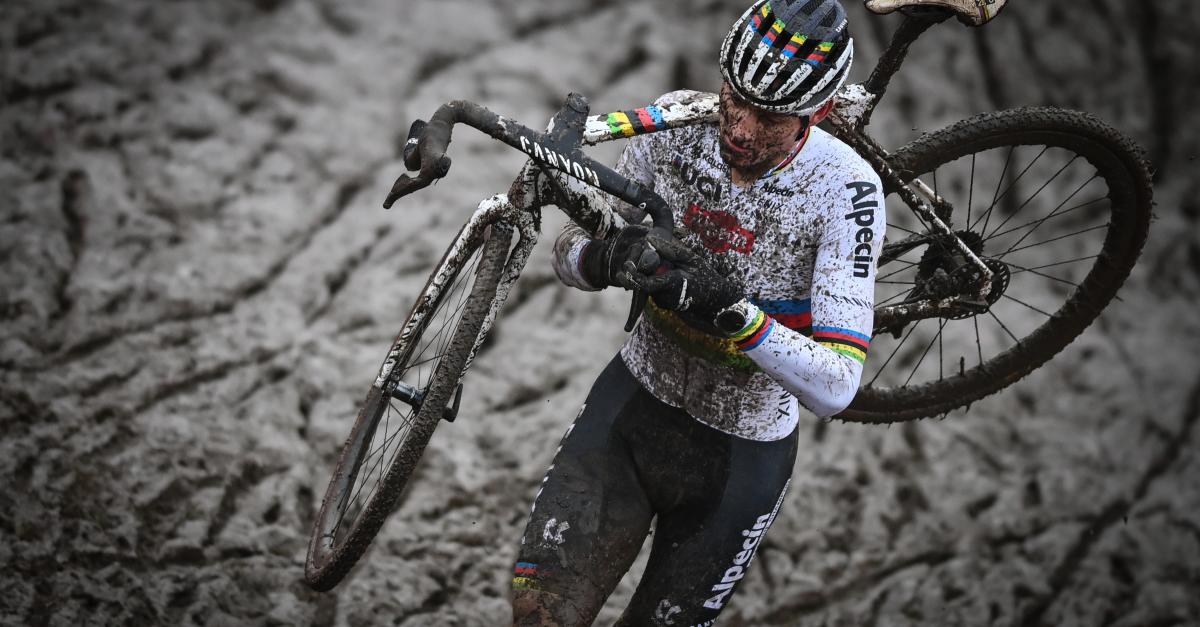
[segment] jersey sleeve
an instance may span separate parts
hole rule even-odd
[[[856,394],[869,348],[873,322],[874,287],[877,263],[882,246],[886,223],[882,186],[874,172],[864,171],[845,185],[843,199],[831,213],[818,249],[811,289],[812,338],[807,337],[774,321],[760,312],[754,312],[751,323],[733,338],[740,349],[811,411],[821,417],[831,416],[845,409]]]

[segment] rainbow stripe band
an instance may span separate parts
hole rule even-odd
[[[517,562],[514,568],[514,576],[512,580],[512,586],[514,590],[531,589],[537,589],[538,587],[536,578],[537,574],[537,564],[525,562]]]
[[[631,137],[635,135],[653,132],[666,129],[666,125],[662,110],[656,106],[650,106],[633,110],[610,113],[607,117],[607,123],[613,137]]]
[[[822,42],[804,61],[814,67],[825,61],[826,57],[833,47],[833,42]]]
[[[744,352],[752,350],[760,345],[771,333],[774,329],[775,325],[775,320],[760,311],[752,323],[735,337],[734,341],[739,351]]]
[[[760,309],[747,325],[742,329],[730,337],[733,341],[738,342],[742,341],[762,328],[766,323],[766,314]]]
[[[793,34],[791,38],[784,48],[782,53],[785,58],[790,59],[794,56],[807,40],[807,36],[800,34]]]
[[[812,338],[821,345],[833,351],[851,358],[861,363],[865,363],[870,341],[869,336],[849,329],[834,327],[817,326],[813,328]]]

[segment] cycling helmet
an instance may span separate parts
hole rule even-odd
[[[719,63],[724,78],[741,98],[763,109],[801,116],[809,116],[830,100],[847,78],[853,57],[853,42],[848,30],[845,10],[837,0],[759,0],[748,9],[734,25],[722,43]]]

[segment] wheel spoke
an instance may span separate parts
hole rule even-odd
[[[1004,253],[997,258],[1002,258],[1006,255],[1011,252],[1037,230],[1043,224],[1048,220],[1053,217],[1076,195],[1093,180],[1097,177],[1093,176],[1092,178],[1086,181],[1061,203],[1048,215],[1040,220]],[[1043,244],[1049,242],[1042,242]]]
[[[978,360],[978,366],[982,366],[983,362],[980,336],[978,322],[978,316],[971,316],[974,324],[975,339],[976,341]]]
[[[897,294],[890,297],[883,301],[877,303],[876,307],[884,306],[894,301],[898,298],[906,296],[911,290],[902,291]]]
[[[1024,268],[1010,262],[1005,262],[1007,265],[1019,268],[1018,272],[1012,272],[1012,274],[1018,274],[1024,272],[1032,272],[1037,270],[1090,260],[1099,258],[1099,255],[1093,255],[1084,257],[1038,266],[1031,268]]]
[[[919,235],[920,233],[892,223],[887,223],[887,227],[902,231],[911,235]]]
[[[908,264],[907,266],[891,272],[881,277],[877,277],[876,283],[884,282],[884,280],[906,271],[919,264],[896,259],[895,261]]]
[[[901,341],[892,352],[884,363],[879,369],[871,380],[867,385],[867,387],[872,386],[906,342],[923,320],[921,320],[912,326]]]
[[[1002,321],[997,317],[993,311],[989,309],[988,313],[1014,341],[1016,344],[1020,345],[1020,341]]]
[[[944,319],[939,319],[938,345],[939,353],[939,381],[944,379],[944,360],[943,337],[943,332],[946,322]]]
[[[1019,248],[1009,249],[994,259],[1000,259],[1012,253],[1018,252],[1064,239],[1097,230],[1109,228],[1110,224],[1106,223],[1064,235],[1048,240]]]
[[[1047,317],[1052,317],[1052,315],[1038,308],[1012,296],[1007,294],[1003,294],[1002,297],[1011,300],[1043,315]]]
[[[941,335],[941,327],[939,323],[939,332],[930,341],[925,348],[910,374],[903,385],[900,387],[907,387],[916,373],[924,359],[928,354],[934,344]]]
[[[1002,186],[1010,164],[1012,156],[1017,146],[1010,146],[1002,171],[997,182],[996,189],[994,193],[993,198],[984,216],[984,225],[982,231],[986,233],[990,217],[998,201],[1001,186]],[[968,229],[972,230],[976,229],[973,223]]]
[[[1049,148],[1044,146],[1042,150],[1033,161],[1022,170],[999,197],[993,199],[992,207],[993,207],[999,204],[1001,200],[1007,197],[1010,192],[1015,189],[1017,184],[1030,169],[1036,164]],[[984,230],[986,231],[986,226]]]
[[[983,241],[987,241],[1022,229],[1036,224],[1040,218],[1001,232],[995,232],[985,237]],[[1067,215],[1075,211],[1109,199],[1106,197],[1102,197],[1097,199],[1078,205],[1060,212],[1051,217],[1057,218]]]
[[[996,231],[1002,228],[1018,214],[1044,190],[1051,184],[1072,164],[1078,159],[1078,155],[1064,165],[1031,196],[1020,205],[997,226],[990,236],[985,236],[985,239],[995,235]]]
[[[975,176],[976,163],[977,153],[972,153],[971,158],[970,178],[968,188],[968,193],[967,214],[965,223],[969,228],[972,223],[971,220],[971,216],[973,201],[973,192]]]
[[[1033,274],[1065,284],[1079,289],[1080,285],[1070,281],[1044,273],[1040,272],[1035,269],[1026,268],[1010,262],[1004,262],[1011,267],[1018,268],[1018,272],[1012,272],[1013,275],[1024,272],[1029,272]],[[1060,265],[1058,264],[1050,264],[1053,265]]]

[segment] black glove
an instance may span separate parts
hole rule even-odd
[[[676,312],[688,324],[707,333],[725,335],[730,332],[717,328],[715,321],[717,314],[745,298],[742,287],[719,271],[713,263],[697,254],[676,239],[663,237],[657,233],[650,233],[645,240],[666,264],[653,273],[645,273],[645,266],[628,261],[623,278],[650,295],[658,306]]]
[[[592,287],[603,288],[613,285],[626,285],[629,280],[622,280],[620,275],[624,274],[626,260],[636,261],[645,247],[645,237],[649,230],[646,226],[631,225],[622,228],[601,240],[593,240],[583,251],[580,266],[584,278]]]

